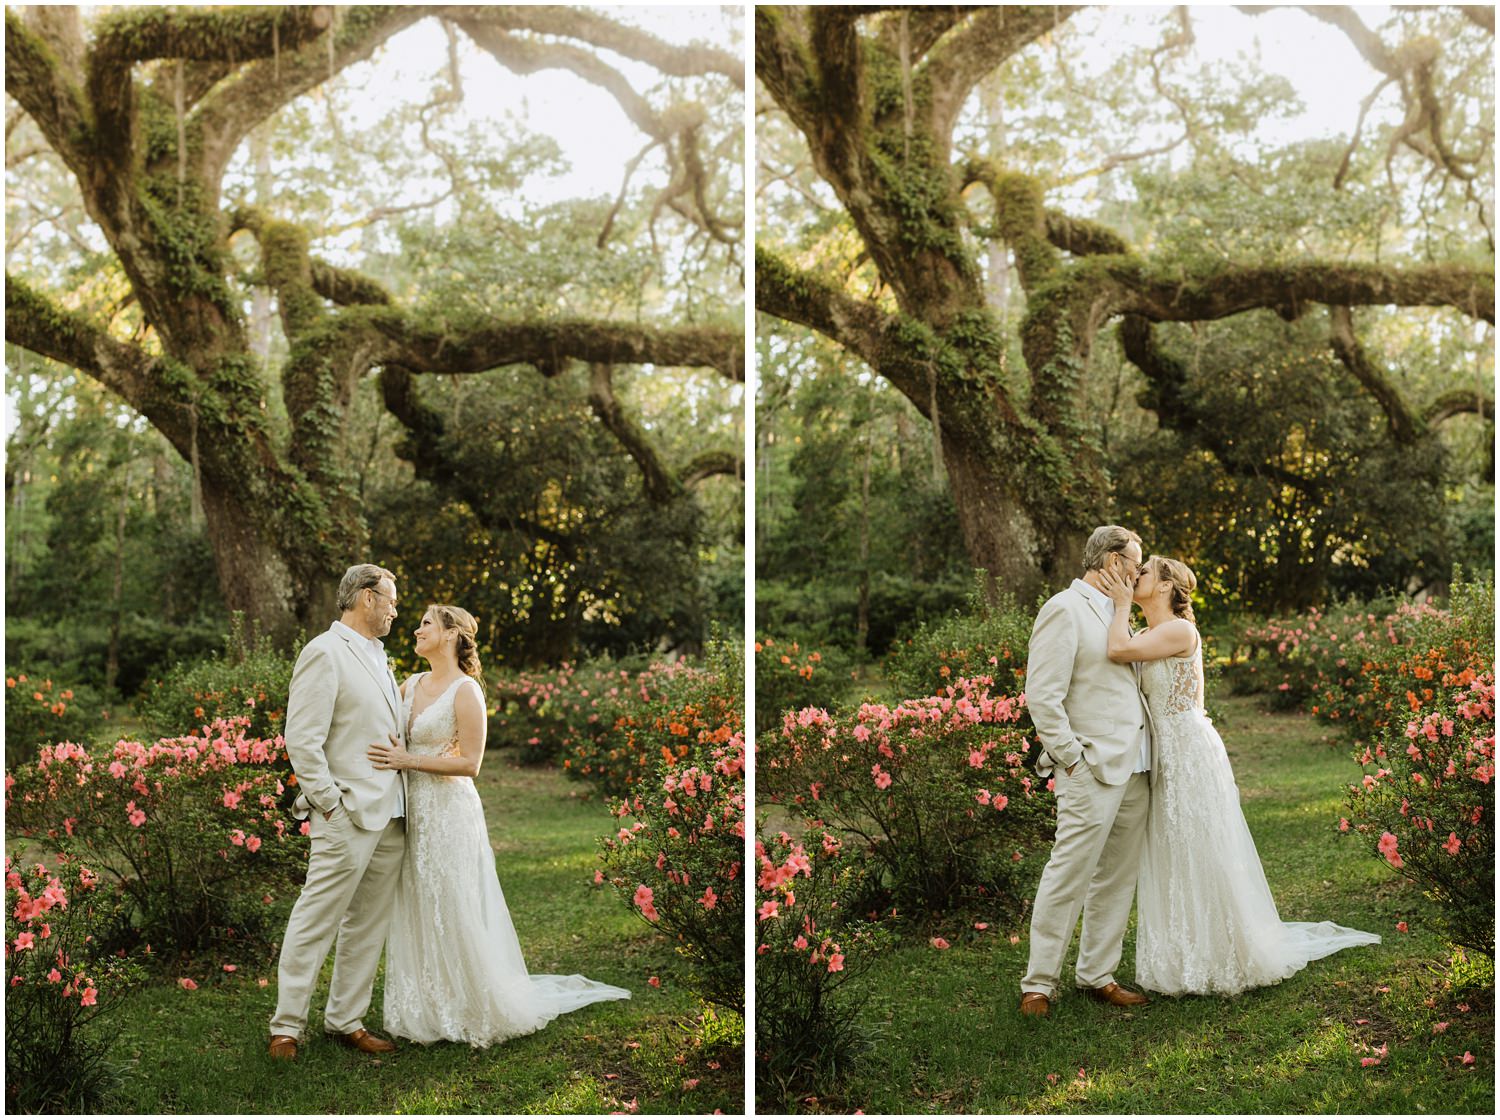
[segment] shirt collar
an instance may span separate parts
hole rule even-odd
[[[1100,590],[1081,579],[1075,579],[1074,584],[1083,594],[1111,613],[1115,610],[1114,600]]]
[[[332,624],[335,629],[351,636],[356,642],[364,645],[371,654],[383,654],[383,644],[379,639],[366,637],[340,620],[335,620]]]

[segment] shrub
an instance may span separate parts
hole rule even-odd
[[[849,981],[864,972],[876,958],[887,937],[886,931],[859,916],[866,870],[845,852],[844,843],[815,822],[797,840],[784,831],[756,844],[756,1044],[757,1108],[777,1112],[793,1099],[839,1078],[865,1045],[855,1019],[860,1001],[845,990]]]
[[[784,713],[812,706],[833,707],[838,693],[848,682],[848,659],[834,648],[827,655],[796,640],[779,640],[764,635],[754,644],[756,684],[756,726],[759,733],[780,727]]]
[[[1024,686],[1026,659],[1035,611],[1024,611],[1007,595],[991,606],[985,598],[982,583],[976,583],[967,611],[935,623],[923,624],[910,637],[894,643],[886,658],[886,673],[901,697],[933,695],[960,678],[992,677],[1003,691],[1021,691]]]
[[[1349,787],[1349,818],[1340,824],[1365,836],[1372,850],[1441,904],[1440,921],[1452,942],[1494,957],[1494,673],[1489,670],[1474,676],[1461,671],[1430,699],[1412,696],[1402,730],[1389,729],[1364,750],[1358,758],[1367,771],[1361,782]]]
[[[575,748],[600,734],[611,724],[623,694],[632,692],[652,676],[647,665],[605,660],[584,665],[566,662],[547,672],[524,672],[500,677],[492,693],[495,710],[489,729],[491,746],[516,750],[524,764],[548,763],[569,757]]]
[[[6,766],[10,768],[34,758],[42,745],[69,739],[83,739],[93,734],[104,723],[104,715],[95,699],[86,689],[56,686],[52,679],[26,673],[7,671],[4,723]]]
[[[128,958],[103,950],[118,919],[119,897],[98,887],[99,879],[86,865],[63,861],[55,873],[40,863],[24,870],[5,857],[6,1061],[6,1112],[89,1112],[98,1110],[111,1079],[103,1060],[110,1041],[90,1028],[93,1022],[116,1006],[122,996],[143,977],[141,968]]]
[[[290,682],[295,658],[277,649],[266,636],[246,649],[242,616],[235,615],[223,652],[208,659],[177,664],[162,678],[149,683],[137,707],[150,733],[157,735],[171,735],[217,721],[238,718],[247,719],[247,733],[255,738],[270,739],[282,734]]]
[[[570,777],[596,786],[606,797],[627,797],[639,783],[651,781],[661,763],[671,766],[687,758],[693,744],[705,741],[723,742],[743,732],[743,676],[731,677],[723,664],[705,670],[680,662],[653,664],[615,694],[598,697],[598,719],[592,732],[576,739],[563,766]],[[731,653],[724,643],[710,642],[710,655],[722,661]],[[734,664],[743,665],[738,656],[733,656]]]
[[[699,727],[687,743],[673,730],[651,726],[640,727],[639,739],[660,746],[661,759],[648,781],[639,782],[613,809],[621,825],[613,836],[601,839],[603,868],[595,874],[596,883],[607,881],[634,913],[675,940],[677,951],[687,960],[693,987],[705,1001],[744,1014],[744,915],[745,749],[743,734],[724,719]],[[729,646],[711,646],[712,669],[698,676],[718,682],[720,704],[728,709],[742,703],[738,696],[743,664]]]
[[[307,846],[298,823],[286,817],[279,803],[289,781],[282,741],[251,738],[245,718],[216,721],[201,734],[160,740],[149,746],[125,740],[93,751],[69,742],[43,748],[39,760],[6,775],[8,825],[24,836],[42,838],[115,882],[132,903],[131,922],[137,939],[186,952],[227,940],[250,949],[264,948],[280,928],[271,909],[277,895],[290,895],[303,874]]]
[[[872,863],[872,879],[887,889],[896,904],[942,912],[964,898],[1017,910],[1022,889],[1035,878],[1026,857],[1046,847],[1052,836],[1055,807],[1049,793],[1026,772],[1027,743],[1022,729],[1023,704],[1018,698],[989,696],[990,678],[961,679],[932,696],[902,702],[894,708],[872,703],[841,719],[813,707],[786,717],[780,734],[761,737],[757,753],[757,788],[767,800],[826,820],[837,831],[857,840],[858,852]]]

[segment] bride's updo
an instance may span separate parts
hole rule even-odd
[[[463,608],[451,605],[433,604],[429,609],[433,611],[443,631],[457,630],[455,653],[459,669],[474,679],[484,688],[481,665],[477,650],[477,620]]]
[[[1191,602],[1191,593],[1196,587],[1196,577],[1188,566],[1180,561],[1155,554],[1149,562],[1158,581],[1165,581],[1171,584],[1170,606],[1174,615],[1195,623],[1195,618]]]

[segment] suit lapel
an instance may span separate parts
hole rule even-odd
[[[1093,596],[1073,586],[1075,592],[1080,595],[1093,614],[1108,631],[1112,619],[1105,617],[1102,609],[1097,603]]]
[[[388,668],[383,676],[375,668],[368,656],[355,647],[353,639],[341,631],[335,631],[344,641],[349,652],[377,685],[396,722],[400,724],[400,715],[392,687],[394,679]]]

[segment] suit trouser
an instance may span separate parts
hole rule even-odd
[[[1149,800],[1149,777],[1143,773],[1132,774],[1123,785],[1111,786],[1099,782],[1081,759],[1070,776],[1061,768],[1054,770],[1058,825],[1054,846],[1039,884],[1032,913],[1028,972],[1021,982],[1022,991],[1056,995],[1064,957],[1082,911],[1083,923],[1075,972],[1076,986],[1095,989],[1111,983],[1122,954],[1123,939],[1139,873]]]
[[[371,1000],[374,978],[387,931],[405,846],[405,819],[395,817],[382,829],[367,830],[356,827],[342,806],[329,821],[315,810],[310,815],[311,850],[306,881],[291,914],[281,948],[278,972],[278,1004],[270,1026],[271,1034],[300,1037],[307,1024],[313,988],[335,937],[337,944],[325,1015],[325,1029],[336,1034],[358,1031]]]

